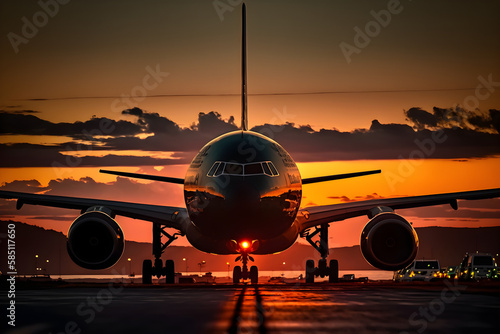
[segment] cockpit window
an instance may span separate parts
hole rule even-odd
[[[278,171],[277,170],[273,164],[272,162],[267,162],[268,165],[271,171],[273,176],[275,176],[279,175]]]
[[[272,176],[272,173],[267,163],[263,163],[262,166],[264,170],[264,173],[268,175]]]
[[[224,165],[225,165],[224,163],[220,162],[218,167],[214,175],[215,176],[221,175],[224,169]]]
[[[273,177],[279,175],[278,171],[272,162],[269,161],[253,163],[243,164],[229,162],[225,162],[217,161],[212,166],[207,174],[210,177],[216,177],[223,174],[226,175],[265,175]]]
[[[262,174],[264,173],[263,170],[261,163],[252,163],[244,165],[244,174],[247,175],[251,175]]]
[[[224,174],[241,175],[243,175],[243,165],[239,164],[231,163],[226,163],[225,165]]]
[[[214,176],[215,172],[219,166],[220,164],[220,162],[217,162],[213,164],[209,171],[207,175],[210,176]]]

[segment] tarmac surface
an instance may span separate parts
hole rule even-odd
[[[333,284],[321,283],[315,284],[203,285],[153,285],[125,284],[112,282],[91,284],[50,284],[18,285],[15,297],[16,327],[8,326],[4,315],[2,326],[6,333],[180,333],[417,333],[461,333],[498,332],[500,309],[500,283],[494,282],[468,283],[443,281],[434,283],[352,282]]]

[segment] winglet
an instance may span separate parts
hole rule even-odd
[[[242,5],[242,50],[241,61],[242,59],[241,68],[242,72],[241,76],[242,82],[242,101],[241,130],[246,131],[248,130],[247,107],[247,67],[246,60],[247,56],[246,53],[246,6],[244,2]]]

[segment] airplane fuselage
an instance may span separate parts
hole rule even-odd
[[[288,248],[296,240],[298,233],[294,221],[300,206],[302,191],[301,177],[298,168],[289,154],[276,142],[258,133],[250,131],[234,131],[218,137],[204,146],[192,161],[186,174],[184,186],[185,203],[192,224],[186,236],[195,247],[206,252],[222,254],[235,253],[233,245],[245,241],[251,242],[258,241],[256,249],[252,253],[259,254],[274,253]]]

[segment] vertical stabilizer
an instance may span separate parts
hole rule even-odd
[[[242,101],[241,130],[246,131],[248,130],[247,107],[247,64],[246,57],[247,59],[246,46],[246,6],[244,2],[242,5],[242,53],[241,57],[242,63],[241,65],[242,73],[241,77],[242,81],[242,95],[241,93]]]

